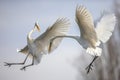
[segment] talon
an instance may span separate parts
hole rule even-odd
[[[26,68],[25,66],[23,67],[19,70],[24,70],[25,72]]]
[[[95,56],[91,63],[86,67],[87,73],[87,75],[90,71],[91,69],[92,71],[93,63],[98,57],[99,56]]]
[[[87,71],[87,75],[90,71],[91,70],[92,70],[93,65],[91,64],[89,65],[87,65],[89,66],[85,68]]]
[[[4,66],[12,67],[11,66],[12,64],[5,62],[4,61],[5,65]]]
[[[90,69],[92,70],[94,68],[91,67]]]

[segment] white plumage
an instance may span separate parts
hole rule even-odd
[[[56,39],[53,44],[51,48],[51,52],[48,52],[49,48],[50,40],[56,36],[59,36],[66,35],[66,33],[67,33],[69,28],[69,24],[68,20],[63,18],[64,19],[59,19],[50,27],[44,32],[46,33],[44,33],[35,40],[34,39],[34,44],[36,47],[36,50],[34,50],[38,53],[36,53],[37,55],[36,56],[38,57],[35,58],[35,61],[37,62],[34,62],[38,64],[40,61],[38,60],[41,60],[42,56],[41,58],[42,55],[40,54],[45,54],[50,53],[56,49],[59,45],[62,39]],[[38,55],[41,57],[39,57],[37,56]],[[34,49],[35,49],[35,48],[31,48]]]
[[[51,53],[53,51],[58,47],[62,39],[57,39],[54,41],[52,46],[51,47],[51,51],[49,52],[49,48],[50,40],[55,37],[58,36],[62,36],[66,35],[67,31],[68,33],[69,26],[70,24],[68,19],[64,18],[61,18],[57,19],[55,23],[50,27],[41,35],[35,39],[34,40],[31,36],[32,34],[36,29],[39,30],[39,26],[36,22],[34,29],[29,32],[27,36],[27,47],[26,45],[23,49],[19,50],[17,48],[17,52],[21,52],[25,54],[27,54],[27,56],[23,63],[6,63],[6,65],[4,66],[18,65],[24,64],[28,56],[32,57],[32,64],[22,67],[21,70],[22,70],[29,66],[33,66],[32,65],[40,63],[42,56],[48,53]]]
[[[41,35],[37,38],[35,39],[31,38],[31,34],[33,33],[35,29],[39,30],[39,25],[37,24],[36,23],[34,29],[30,31],[27,37],[27,42],[28,42],[27,46],[20,50],[16,50],[19,52],[23,52],[21,53],[27,54],[27,56],[23,63],[19,63],[20,64],[24,64],[28,56],[32,56],[32,64],[25,66],[22,68],[20,69],[25,69],[25,68],[34,64],[36,64],[40,63],[42,56],[43,55],[49,53],[50,53],[56,49],[59,45],[63,37],[73,38],[73,39],[77,40],[80,45],[85,49],[88,54],[95,56],[93,60],[89,65],[87,68],[87,72],[88,74],[91,68],[92,64],[97,57],[100,56],[101,56],[102,50],[99,46],[102,43],[100,42],[104,43],[108,41],[111,36],[115,26],[116,22],[116,18],[114,14],[103,14],[98,23],[97,21],[97,25],[95,29],[95,27],[91,13],[88,11],[86,7],[82,6],[77,6],[76,11],[76,15],[75,13],[76,18],[76,22],[78,25],[80,30],[81,36],[66,36],[66,34],[69,28],[69,22],[65,18],[59,19],[50,27]],[[6,63],[6,66],[17,65],[15,64],[17,63]],[[59,39],[56,39],[57,38]],[[17,64],[18,65],[18,62]]]
[[[111,36],[115,26],[116,22],[116,18],[114,14],[104,14],[101,19],[97,24],[96,29],[95,29],[99,40],[103,42],[104,43],[108,41]]]
[[[102,49],[96,46],[100,45],[99,44],[99,38],[98,40],[97,35],[95,31],[93,20],[91,13],[83,6],[77,6],[76,11],[76,21],[80,29],[81,34],[80,39],[81,39],[79,43],[82,44],[83,48],[87,49],[86,50],[86,52],[92,55],[96,56],[100,56],[102,51]],[[86,46],[84,47],[84,45],[88,45]]]
[[[50,45],[51,46],[54,39],[62,37],[65,37],[72,38],[78,41],[81,46],[87,51],[85,52],[91,55],[95,56],[95,57],[88,67],[86,68],[88,69],[87,73],[89,73],[89,71],[91,68],[92,64],[97,57],[100,56],[101,56],[102,50],[99,46],[101,43],[101,42],[106,43],[104,42],[108,41],[111,36],[115,26],[116,22],[116,18],[114,14],[105,14],[101,17],[99,22],[97,22],[97,24],[96,28],[95,28],[92,16],[90,12],[88,11],[86,7],[82,6],[77,6],[76,11],[76,15],[75,13],[76,18],[76,20],[75,18],[77,24],[78,24],[80,30],[81,36],[58,36],[52,39]]]

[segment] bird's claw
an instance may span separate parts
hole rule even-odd
[[[4,67],[5,66],[11,67],[12,64],[11,63],[3,62],[5,63]]]
[[[25,72],[26,68],[25,66],[23,67],[19,70],[24,70]]]
[[[93,66],[94,65],[90,64],[85,68],[87,71],[87,75],[90,71],[90,69],[91,71]]]

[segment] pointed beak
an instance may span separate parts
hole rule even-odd
[[[36,21],[35,25],[36,29],[40,32],[40,27]]]

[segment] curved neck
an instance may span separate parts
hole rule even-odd
[[[74,39],[79,42],[80,37],[78,36],[57,36],[53,38],[52,41],[57,38],[61,38],[65,37]]]
[[[28,33],[27,38],[28,42],[31,41],[32,41],[32,40],[31,36],[35,29],[36,28],[33,29]]]

